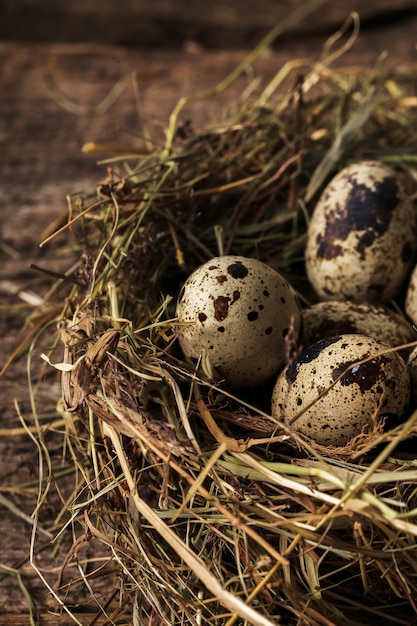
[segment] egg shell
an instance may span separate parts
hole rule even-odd
[[[281,372],[274,387],[272,399],[272,415],[319,444],[325,446],[343,446],[364,430],[371,430],[376,416],[400,417],[407,407],[410,393],[410,383],[406,363],[396,352],[384,352],[390,347],[367,336],[358,334],[346,334],[321,340],[303,351],[299,358],[291,363]]]
[[[413,262],[417,244],[416,212],[394,169],[379,161],[364,161],[347,166],[337,174],[324,190],[313,212],[307,231],[307,240],[305,254],[307,276],[320,300],[347,300],[385,303],[397,296],[407,276]]]
[[[327,301],[314,304],[303,310],[303,345],[308,346],[324,338],[341,334],[358,333],[372,337],[393,347],[401,346],[417,340],[417,334],[410,323],[401,315],[383,305],[345,301]],[[399,352],[404,356],[408,356],[412,348]]]
[[[405,303],[405,311],[413,323],[417,325],[417,266],[415,266],[411,274],[408,285],[406,294]]]
[[[176,312],[178,319],[177,330],[180,343],[186,357],[208,359],[210,364],[231,387],[255,386],[265,382],[275,375],[284,365],[286,349],[285,338],[290,329],[298,334],[301,323],[301,311],[294,292],[288,282],[275,270],[258,260],[234,255],[215,257],[195,270],[186,281],[179,294]]]

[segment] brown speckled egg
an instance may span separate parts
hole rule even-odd
[[[417,339],[417,334],[410,323],[401,315],[383,305],[345,301],[328,301],[315,304],[303,311],[303,345],[308,346],[324,338],[342,334],[357,333],[369,336],[395,347],[410,343]],[[403,353],[406,355],[411,349]]]
[[[410,277],[406,294],[405,305],[405,311],[413,323],[417,325],[417,265],[413,270]]]
[[[196,269],[185,282],[178,297],[176,313],[178,320],[177,330],[181,347],[186,357],[208,359],[211,367],[233,387],[254,386],[265,382],[275,375],[284,364],[285,356],[285,338],[290,328],[298,332],[301,322],[301,312],[294,293],[290,285],[278,272],[256,259],[231,255],[214,258]]]
[[[306,259],[306,269],[309,280],[321,300],[348,300],[386,303],[398,294],[412,264],[417,244],[416,212],[395,171],[388,165],[375,161],[364,161],[347,166],[336,175],[323,192],[314,210],[307,230]]]
[[[389,346],[365,335],[348,334],[323,339],[304,350],[298,359],[292,362],[280,373],[274,388],[272,402],[272,415],[323,446],[343,446],[364,430],[372,429],[373,417],[398,417],[402,415],[409,401],[410,383],[406,363],[396,352],[385,352]]]

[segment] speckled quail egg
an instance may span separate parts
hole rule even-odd
[[[357,333],[369,336],[395,347],[411,343],[417,339],[417,333],[409,322],[401,315],[383,305],[345,301],[327,301],[314,304],[303,310],[303,345],[308,346],[324,338],[342,334]],[[403,356],[407,356],[411,349],[399,352]]]
[[[405,311],[413,323],[417,325],[417,266],[415,266],[411,274],[408,285],[406,294],[405,303]]]
[[[176,311],[178,337],[185,357],[207,359],[211,368],[232,387],[255,386],[265,382],[276,375],[285,362],[285,338],[290,329],[297,334],[301,324],[301,312],[293,288],[277,271],[256,259],[232,255],[214,258],[198,268],[188,277],[179,294]]]
[[[398,294],[406,278],[414,258],[417,245],[416,212],[394,169],[383,163],[375,161],[362,161],[348,166],[338,173],[324,190],[313,212],[307,231],[307,239],[305,255],[307,275],[320,300],[348,300],[386,303]]]
[[[387,352],[388,345],[366,336],[358,334],[346,334],[323,339],[304,350],[298,358],[290,363],[280,374],[274,387],[272,401],[272,415],[322,446],[344,446],[354,437],[371,429],[376,417],[401,417],[409,402],[410,384],[406,363],[396,352]]]

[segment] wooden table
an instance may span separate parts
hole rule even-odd
[[[87,141],[141,146],[144,127],[158,140],[163,140],[169,114],[180,96],[190,95],[218,84],[288,9],[302,3],[285,0],[279,12],[273,0],[244,0],[242,12],[231,4],[223,13],[221,0],[205,5],[180,1],[174,16],[161,0],[150,3],[126,1],[123,11],[113,8],[109,14],[109,3],[76,1],[71,3],[39,1],[36,12],[25,0],[5,0],[5,19],[0,20],[0,139],[2,143],[0,201],[1,205],[0,274],[0,339],[2,364],[25,335],[26,302],[42,297],[48,284],[43,275],[27,268],[31,262],[59,272],[70,263],[59,239],[43,249],[37,245],[53,222],[66,213],[66,195],[92,189],[105,175],[105,167],[97,165],[97,156],[82,154],[81,147]],[[42,624],[65,624],[67,619],[48,613],[45,589],[28,561],[31,523],[21,515],[30,515],[36,502],[36,493],[37,453],[28,436],[8,437],[3,430],[0,439],[0,606],[0,624],[28,624],[27,607],[16,573],[20,574],[36,600]],[[363,11],[363,28],[355,45],[337,63],[373,66],[385,50],[393,63],[417,62],[417,6],[415,1],[389,1],[377,0]],[[331,4],[299,24],[277,41],[270,53],[258,59],[253,70],[267,80],[289,59],[318,56],[327,37],[360,2],[345,1]],[[24,357],[14,362],[0,380],[0,430],[20,427],[13,400],[17,399],[24,416],[29,410]],[[185,108],[183,119],[190,118],[195,128],[226,117],[227,107],[238,99],[249,82],[244,75],[220,96]],[[46,400],[53,406],[58,390],[45,385]],[[12,486],[27,482],[33,484],[23,492],[14,490]],[[142,110],[139,117],[134,89],[139,88]],[[93,616],[83,615],[82,623],[88,624]],[[13,569],[2,572],[1,565]]]

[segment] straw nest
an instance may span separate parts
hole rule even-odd
[[[417,574],[417,470],[409,441],[416,429],[417,415],[411,408],[402,423],[387,432],[377,429],[370,437],[357,439],[344,449],[320,448],[288,429],[284,430],[271,418],[268,391],[233,393],[223,384],[215,385],[183,358],[175,333],[175,301],[184,279],[201,263],[218,254],[230,253],[259,258],[278,270],[293,284],[303,302],[313,301],[303,266],[306,225],[317,198],[329,176],[349,162],[372,157],[392,164],[408,179],[411,191],[416,182],[417,101],[413,91],[415,68],[333,69],[330,48],[319,61],[296,60],[284,67],[272,81],[230,112],[230,122],[198,132],[179,122],[183,99],[170,120],[166,146],[112,160],[107,179],[88,194],[70,202],[70,214],[64,230],[71,232],[79,261],[51,292],[49,317],[58,323],[58,331],[45,358],[62,377],[62,397],[58,404],[59,419],[39,426],[36,437],[43,462],[64,503],[52,529],[56,538],[70,536],[73,546],[61,565],[59,580],[49,586],[56,603],[79,623],[80,586],[88,593],[85,604],[108,616],[109,623],[186,625],[369,624],[378,619],[390,624],[409,624],[416,620]],[[111,611],[94,583],[113,574]],[[48,436],[61,443],[60,457],[48,453]],[[60,484],[63,464],[71,471],[71,489]],[[37,516],[41,515],[45,483],[41,487]]]

